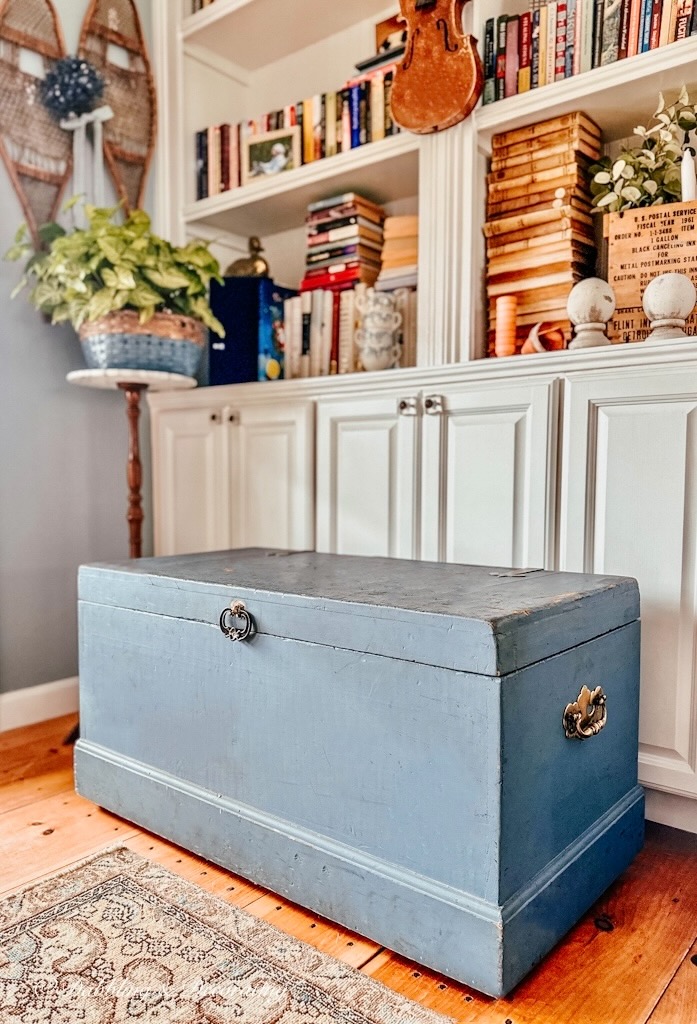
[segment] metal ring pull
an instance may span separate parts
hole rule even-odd
[[[563,724],[566,737],[570,739],[576,738],[580,740],[587,739],[600,732],[605,726],[607,720],[606,697],[600,685],[592,691],[584,684],[576,701],[567,705],[563,715]]]
[[[240,601],[233,601],[229,608],[224,609],[220,617],[219,623],[221,631],[232,642],[247,641],[256,630],[256,624],[252,615],[245,607],[244,603]],[[241,627],[235,624],[237,620],[243,621]]]

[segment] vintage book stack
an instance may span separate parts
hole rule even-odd
[[[487,250],[486,286],[489,309],[489,351],[493,351],[496,322],[496,301],[500,296],[515,295],[517,299],[517,327],[516,346],[518,351],[534,325],[543,322],[548,329],[560,328],[569,341],[570,329],[565,307],[572,284],[595,273],[596,249],[587,167],[599,158],[601,150],[600,129],[585,115],[577,111],[525,128],[498,134],[492,140],[492,162],[488,182],[487,221],[484,227]]]
[[[418,247],[418,215],[404,215],[387,217],[384,224],[384,241],[380,271],[376,284],[377,290],[389,290],[416,287],[417,281]]]
[[[504,15],[486,20],[484,31],[484,62],[485,68],[484,103],[490,103],[648,51],[697,33],[697,0],[531,0],[529,10],[521,14]]]
[[[380,267],[385,215],[383,208],[361,195],[350,191],[309,205],[306,220],[307,244],[305,275],[301,284],[301,295],[288,301],[285,310],[286,377],[322,376],[340,372],[351,372],[356,369],[355,335],[357,314],[355,296],[375,283]]]

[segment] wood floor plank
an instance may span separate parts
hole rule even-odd
[[[695,942],[675,975],[658,1005],[649,1019],[649,1024],[693,1024],[697,1019],[697,942]]]
[[[391,987],[434,1008],[464,1000],[468,1003],[457,1020],[499,1024],[509,1020],[516,1024],[598,1024],[602,1022],[641,1024],[647,1020],[695,940],[697,933],[697,839],[686,851],[668,851],[650,842],[622,877],[529,977],[507,998],[493,1001],[463,987],[446,980],[390,954],[366,965],[365,972]],[[570,982],[586,969],[592,972],[594,984]],[[443,1002],[434,999],[434,986],[445,985]]]
[[[72,767],[73,747],[64,743],[76,720],[76,716],[66,716],[30,728],[30,734],[22,740],[23,729],[0,734],[0,785],[9,784],[31,778],[35,778],[45,773]]]
[[[3,814],[0,818],[0,894],[6,893],[133,835],[137,830],[131,825],[98,808],[75,793],[62,793]]]
[[[8,785],[0,785],[0,815],[8,811],[32,804],[39,800],[64,792],[71,793],[73,789],[73,777],[72,766],[34,776],[28,779],[21,779]],[[0,822],[0,831],[2,826]]]

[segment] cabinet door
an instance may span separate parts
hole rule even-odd
[[[152,418],[154,545],[156,555],[172,555],[220,549],[226,546],[224,517],[221,502],[221,484],[225,431],[221,408],[189,408],[157,412]]]
[[[640,728],[640,777],[643,782],[674,793],[697,796],[697,538],[697,369],[655,368],[620,377],[589,374],[568,383],[565,404],[561,523],[561,567],[570,570],[636,576],[640,586],[642,629],[642,666]],[[607,680],[608,703],[613,690]]]
[[[318,402],[317,453],[317,550],[325,552],[361,555],[377,555],[409,558],[416,557],[417,449],[416,399],[401,400],[394,393],[323,401]]]
[[[552,567],[557,433],[557,381],[529,382],[524,383],[492,386],[473,384],[454,386],[424,397],[422,460],[422,532],[421,557],[426,559],[508,567]]]
[[[227,470],[224,483],[227,493],[227,542],[230,547],[271,547],[295,550],[314,549],[314,408],[312,402],[266,402],[226,408],[225,414],[228,430]]]

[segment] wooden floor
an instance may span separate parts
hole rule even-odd
[[[406,996],[461,1022],[492,1024],[697,1024],[697,837],[649,824],[646,846],[633,865],[542,964],[506,999],[494,1000],[407,961],[365,939],[317,918],[280,898],[222,870],[99,809],[72,792],[72,749],[62,743],[76,720],[68,717],[0,735],[0,896],[118,841],[209,891],[355,967]]]

